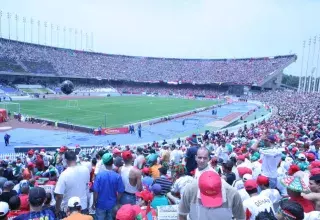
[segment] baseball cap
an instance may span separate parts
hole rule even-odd
[[[145,202],[151,202],[153,198],[153,197],[152,193],[147,190],[142,190],[144,191],[138,192],[137,191],[136,196],[143,199]]]
[[[1,201],[0,204],[0,216],[2,217],[6,215],[7,215],[7,214],[9,211],[9,207],[8,203],[4,202]]]
[[[118,148],[114,148],[116,149],[113,149],[112,153],[115,154],[121,154],[121,152]]]
[[[65,146],[62,146],[63,147],[60,147],[59,151],[60,153],[64,153],[69,149]]]
[[[260,185],[265,185],[269,184],[269,178],[265,176],[261,175],[260,174],[257,178],[257,184]]]
[[[117,212],[116,216],[116,220],[135,220],[138,213],[135,212],[137,212],[135,208],[131,205],[129,204],[125,204],[127,205],[123,205]]]
[[[42,205],[42,204],[45,200],[46,196],[46,193],[44,189],[40,187],[33,187],[35,188],[31,188],[29,192],[29,201],[31,204],[35,204]]]
[[[252,174],[252,170],[246,167],[237,167],[238,172],[240,177],[242,177],[246,174]]]
[[[312,161],[314,162],[310,162],[312,163],[310,164],[312,168],[320,168],[320,161]]]
[[[151,191],[156,195],[162,194],[161,193],[162,188],[160,184],[155,184],[151,186]]]
[[[313,176],[320,174],[320,168],[314,168],[310,170],[310,175]]]
[[[245,155],[239,155],[239,157],[238,155],[236,159],[238,160],[245,161]]]
[[[6,181],[3,186],[3,188],[10,188],[15,186],[15,184],[11,181]]]
[[[210,171],[206,171],[200,175],[199,180],[200,198],[203,205],[203,206],[211,208],[217,207],[221,206],[223,202],[222,193],[222,182],[220,177],[216,172]]]
[[[257,180],[250,179],[252,180],[247,180],[244,184],[244,186],[246,190],[250,190],[257,189],[258,185],[256,181]]]
[[[149,174],[150,172],[150,168],[146,167],[145,166],[142,170],[142,173],[145,174]]]
[[[104,155],[103,153],[102,160],[103,164],[104,164],[108,163],[112,158],[113,160],[113,155],[110,153],[105,153]]]
[[[123,153],[122,151],[122,156],[123,160],[129,160],[133,158],[131,151],[124,151]]]
[[[68,201],[68,207],[71,208],[81,207],[81,202],[79,197],[71,197]]]
[[[246,174],[244,175],[243,176],[243,180],[245,181],[253,179],[252,175],[250,174]]]
[[[301,152],[298,156],[298,159],[301,160],[305,160],[306,158],[306,156],[302,153]]]

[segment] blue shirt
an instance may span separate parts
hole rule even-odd
[[[121,176],[115,172],[107,170],[108,171],[102,171],[98,173],[95,179],[93,187],[93,191],[97,193],[98,193],[96,208],[104,210],[111,210],[116,204],[117,197],[117,193],[123,193],[125,189]]]
[[[14,220],[37,220],[41,219],[46,220],[54,220],[56,219],[54,214],[51,210],[47,209],[46,209],[39,212],[31,212],[17,216]]]

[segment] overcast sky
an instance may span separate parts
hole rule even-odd
[[[31,35],[30,18],[34,18],[33,33],[33,42],[38,42],[38,32],[37,21],[40,20],[40,43],[44,45],[44,21],[48,22],[46,37],[46,43],[51,45],[51,23],[54,24],[52,41],[53,45],[57,46],[57,36],[56,25],[60,25],[59,38],[59,46],[64,47],[63,26],[67,27],[65,47],[80,49],[80,30],[89,34],[88,47],[91,47],[91,31],[93,35],[93,50],[104,53],[145,56],[185,58],[233,58],[283,55],[295,52],[301,58],[302,52],[302,42],[320,34],[320,0],[166,0],[56,0],[52,1],[36,0],[0,0],[0,10],[2,10],[2,36],[8,38],[8,29],[7,12],[12,12],[11,25],[11,38],[16,40],[16,27],[15,14],[19,14],[18,32],[19,40],[24,40],[22,16],[27,17],[26,30],[26,41],[30,42]],[[290,74],[299,75],[301,70],[301,59],[298,61],[285,71]],[[316,66],[319,41],[317,41],[315,58],[313,60],[313,43],[311,49],[309,66]],[[73,31],[70,39],[69,34],[69,28],[78,29],[77,39]],[[84,33],[82,47],[86,46]],[[305,49],[305,61],[309,51]]]

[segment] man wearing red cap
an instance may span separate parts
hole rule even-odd
[[[274,204],[279,202],[282,198],[280,195],[279,191],[276,189],[270,189],[269,186],[269,178],[262,175],[259,175],[256,180],[258,185],[260,189],[261,190],[260,195],[268,197],[272,202]]]
[[[210,171],[214,171],[214,169],[209,164],[210,157],[208,149],[204,147],[202,147],[198,149],[196,157],[197,167],[197,169],[195,171],[195,179],[198,179],[203,172],[210,170]]]
[[[186,186],[179,205],[179,220],[186,220],[189,214],[190,219],[195,220],[199,219],[202,220],[216,219],[223,220],[229,220],[233,217],[238,220],[244,220],[245,218],[244,208],[243,207],[241,198],[238,192],[226,182],[220,178],[219,174],[213,171],[206,171],[200,175],[199,179],[194,181]]]
[[[265,216],[265,219],[274,220],[276,220],[275,215],[273,208],[273,204],[269,198],[262,195],[258,195],[258,186],[255,180],[251,179],[253,180],[249,180],[244,183],[244,186],[247,192],[250,196],[251,197],[245,200],[244,199],[243,205],[246,211],[246,219],[249,220],[261,219],[258,217],[261,215]]]
[[[125,204],[130,204],[135,205],[136,203],[136,193],[142,190],[141,173],[141,171],[137,169],[132,166],[133,158],[131,151],[125,151],[123,152],[122,153],[122,157],[124,161],[124,166],[120,167],[119,169],[119,173],[121,176],[123,183],[125,187],[125,190],[120,199],[120,204],[124,205]]]

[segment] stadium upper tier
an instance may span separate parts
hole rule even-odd
[[[98,77],[115,80],[148,81],[163,81],[186,82],[202,84],[215,83],[225,83],[250,85],[255,84],[260,85],[275,72],[280,71],[296,60],[296,55],[291,55],[272,57],[257,58],[237,59],[182,59],[160,58],[140,57],[116,55],[109,55],[100,53],[86,52],[52,47],[26,43],[0,38],[0,71],[13,72],[26,72],[40,74],[55,74],[61,76]]]

